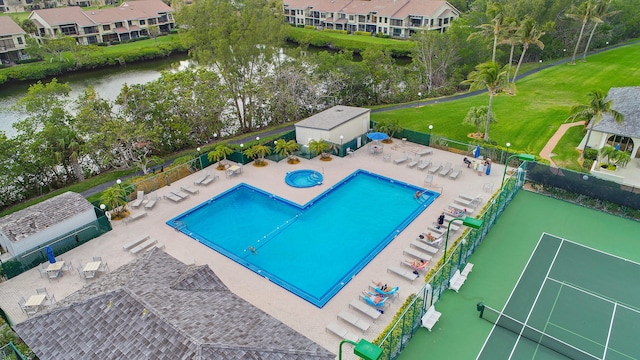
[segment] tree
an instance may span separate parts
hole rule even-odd
[[[424,30],[415,33],[412,37],[415,45],[412,51],[412,62],[417,65],[418,71],[420,78],[420,89],[430,95],[435,91],[448,86],[452,83],[451,73],[458,58],[456,46],[448,32],[442,33]]]
[[[574,65],[578,49],[584,33],[584,30],[588,22],[591,20],[594,8],[594,0],[586,0],[578,6],[572,5],[572,6],[566,16],[574,20],[581,22],[581,26],[577,41],[575,46],[570,64]]]
[[[121,184],[116,184],[104,190],[100,198],[100,202],[105,205],[111,210],[114,217],[119,218],[123,217],[126,211],[127,200],[125,191]]]
[[[494,96],[498,95],[504,89],[508,82],[506,78],[507,71],[506,67],[501,68],[497,62],[490,61],[477,65],[476,70],[470,73],[467,79],[462,82],[462,84],[469,84],[471,90],[486,88],[489,95],[489,102],[485,127],[484,138],[485,142],[489,140],[489,128],[491,121],[493,101]]]
[[[594,24],[589,37],[587,41],[583,55],[583,61],[586,61],[586,56],[592,39],[598,25],[603,23],[606,18],[619,13],[619,11],[608,11],[611,4],[611,0],[597,0],[594,6],[592,16],[592,20]]]
[[[275,146],[275,152],[284,156],[288,157],[288,162],[291,163],[296,160],[294,156],[295,151],[299,150],[299,144],[294,140],[285,141],[284,139],[277,139]]]
[[[613,102],[612,100],[606,100],[607,95],[602,90],[598,89],[592,91],[587,94],[587,103],[585,104],[574,105],[570,110],[568,120],[575,121],[584,120],[588,126],[587,136],[583,150],[583,152],[587,148],[593,127],[597,123],[606,115],[612,116],[615,121],[619,123],[623,121],[624,119],[623,115],[612,108]]]
[[[221,78],[221,82],[226,91],[226,97],[232,101],[240,132],[248,132],[254,128],[259,107],[255,102],[259,97],[260,83],[266,76],[283,42],[285,34],[285,23],[282,17],[282,11],[277,2],[267,2],[259,0],[241,0],[237,1],[217,0],[196,0],[191,5],[182,7],[175,18],[188,30],[184,32],[190,52],[202,66],[211,66]]]
[[[470,35],[468,39],[472,39],[476,37],[486,37],[491,36],[493,37],[492,56],[492,61],[496,62],[496,52],[499,39],[503,31],[505,16],[504,10],[502,4],[495,2],[488,2],[487,5],[486,15],[491,18],[490,22],[477,26],[481,30]]]
[[[244,154],[254,159],[256,166],[263,166],[267,164],[264,160],[264,157],[271,154],[271,148],[261,144],[257,144],[244,151]]]
[[[398,132],[403,130],[398,119],[394,118],[395,119],[384,119],[380,121],[375,125],[374,130],[380,132],[387,134],[391,138]]]
[[[310,152],[316,155],[321,154],[321,157],[326,157],[330,156],[329,151],[331,150],[331,146],[325,141],[323,139],[317,140],[316,141],[315,139],[310,141],[308,145],[309,149]]]
[[[224,167],[221,161],[222,159],[226,160],[226,156],[231,154],[233,153],[233,149],[232,149],[226,145],[222,144],[218,144],[214,149],[214,150],[208,153],[208,160],[211,161],[215,159],[216,162],[218,162],[218,169],[223,169]]]
[[[73,37],[60,34],[54,38],[48,38],[44,40],[42,47],[46,53],[51,54],[50,62],[53,62],[54,57],[58,57],[60,62],[64,61],[63,53],[66,51],[73,51],[76,46],[76,41]]]
[[[539,29],[536,22],[532,17],[526,16],[518,30],[518,37],[523,46],[522,52],[512,80],[515,83],[518,72],[527,51],[530,45],[535,45],[541,49],[544,49],[544,43],[539,39],[546,33]]]
[[[157,37],[161,35],[160,29],[158,25],[152,25],[147,28],[147,30],[148,36],[153,39],[155,43],[157,41]]]
[[[476,126],[477,130],[477,137],[479,138],[482,134],[481,128],[485,123],[487,118],[490,118],[490,122],[497,122],[495,114],[491,114],[491,116],[488,116],[488,106],[475,106],[470,108],[462,122],[470,125]]]

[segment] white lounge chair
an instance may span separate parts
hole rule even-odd
[[[359,341],[360,337],[356,334],[355,334],[338,324],[334,322],[332,322],[327,325],[326,330],[327,330],[335,334],[341,338],[345,340],[353,341],[354,343],[358,341]]]
[[[410,243],[410,246],[414,247],[417,249],[426,253],[435,254],[437,253],[439,249],[430,245],[427,244],[421,241],[420,241],[415,240]]]
[[[461,166],[460,164],[456,164],[453,169],[449,175],[450,178],[455,179],[460,175],[461,171]]]
[[[432,185],[433,183],[433,175],[430,174],[426,176],[424,182],[425,184]]]
[[[157,240],[156,240],[149,239],[144,242],[130,249],[130,252],[135,255],[157,244]]]
[[[337,318],[342,320],[356,327],[362,331],[364,332],[369,329],[370,325],[372,324],[368,322],[349,312],[345,311],[341,311],[337,316]]]
[[[171,201],[175,202],[179,202],[185,199],[186,198],[181,197],[176,194],[172,192],[168,193],[169,194],[164,195],[165,199],[171,200]]]
[[[134,208],[141,206],[144,200],[144,191],[137,191],[137,198],[133,201],[130,204],[131,207]]]
[[[433,164],[428,170],[429,173],[434,174],[439,170],[440,170],[441,166],[442,166],[441,163],[433,163]]]
[[[425,170],[431,163],[431,162],[430,158],[426,158],[428,159],[423,159],[419,165],[416,167],[420,170]]]
[[[397,266],[392,265],[387,268],[387,272],[391,272],[403,277],[408,280],[412,282],[419,277],[418,276],[418,275],[412,272],[414,271]]]
[[[404,248],[403,253],[417,259],[420,259],[426,261],[430,261],[432,257],[432,256],[421,251],[408,247],[410,248]]]
[[[453,165],[449,162],[447,162],[443,168],[439,173],[441,176],[445,176],[451,171],[451,167]]]
[[[129,217],[125,218],[125,224],[127,224],[132,221],[134,221],[148,215],[146,211],[141,211],[131,214]]]
[[[199,191],[200,190],[190,186],[183,186],[185,187],[181,187],[181,191],[182,190],[188,193],[193,194],[197,194]]]
[[[413,158],[415,159],[410,160],[407,164],[407,166],[408,168],[412,168],[416,166],[420,162],[418,157]]]
[[[374,308],[368,305],[357,299],[354,300],[353,300],[349,303],[349,307],[359,311],[374,320],[378,319],[381,315],[381,313]]]
[[[209,175],[206,179],[199,184],[205,186],[208,185],[220,177],[217,175]]]
[[[416,151],[416,155],[421,156],[428,155],[433,153],[432,149],[431,149],[425,148],[427,149],[423,149],[417,152]]]
[[[209,179],[210,174],[207,172],[205,172],[201,177],[197,178],[194,182],[195,185],[201,185],[208,177]]]
[[[400,164],[405,162],[408,161],[409,157],[408,158],[408,153],[404,153],[403,157],[396,159],[394,159],[394,163],[396,164]]]
[[[157,194],[155,192],[153,196],[154,197],[150,197],[144,207],[146,208],[144,209],[152,209],[156,204],[158,200]]]

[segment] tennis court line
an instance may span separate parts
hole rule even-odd
[[[633,312],[640,314],[640,309],[635,308],[632,306],[627,304],[621,303],[615,300],[610,299],[605,296],[591,291],[580,287],[576,285],[563,281],[562,281],[549,277],[548,279],[557,283],[571,288],[584,293],[593,297],[595,297],[610,303],[614,305],[620,306]]]
[[[527,316],[524,322],[526,326],[528,322],[539,299],[541,293],[544,287],[555,262],[562,247],[563,242],[561,241],[551,262],[548,269],[543,282],[538,291]],[[524,331],[524,327],[518,336],[510,354],[508,359],[512,358],[515,351]]]
[[[614,303],[614,307],[609,327],[607,335],[607,338],[604,346],[604,350],[603,359],[605,358],[609,348],[608,346],[610,341],[612,329],[613,329],[613,325],[617,308],[617,304]]]
[[[531,253],[529,258],[526,263],[518,279],[505,303],[500,313],[504,313],[505,308],[509,303],[523,276],[539,246],[541,241],[545,234],[543,231],[535,247]],[[476,360],[478,360],[480,356],[483,352],[489,340],[492,336],[495,329],[496,329],[496,325],[494,324],[491,330],[485,340],[477,356],[476,355]]]
[[[561,240],[561,242],[567,242],[575,245],[581,247],[588,249],[592,251],[612,257],[630,263],[640,266],[640,262],[639,262],[632,260],[616,255],[582,244],[559,236],[554,235],[549,233],[543,232],[543,236],[547,235],[551,237],[555,237],[557,239]]]

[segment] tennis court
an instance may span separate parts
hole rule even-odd
[[[640,352],[636,338],[637,328],[640,323],[640,288],[634,285],[640,274],[640,264],[618,257],[548,234],[543,234],[501,313],[487,306],[482,309],[482,317],[495,324],[477,359],[640,359]]]
[[[549,233],[586,246],[586,248],[577,247],[576,252],[585,252],[591,255],[571,256],[565,261],[557,263],[550,277],[557,278],[556,272],[562,272],[569,282],[576,284],[598,282],[596,293],[605,295],[614,284],[639,275],[629,275],[611,276],[600,267],[602,253],[610,254],[614,257],[630,259],[629,265],[621,261],[622,266],[637,265],[640,261],[640,250],[637,239],[640,232],[640,222],[630,220],[527,191],[520,191],[470,259],[475,266],[459,293],[445,291],[435,306],[443,314],[432,333],[421,327],[399,355],[398,360],[447,359],[476,359],[495,325],[478,317],[476,303],[481,302],[497,309],[511,311],[506,305],[538,245],[542,233]],[[614,342],[631,343],[624,337],[635,338],[640,331],[640,322],[628,316],[619,315],[615,319],[616,323],[608,348],[623,349]],[[636,289],[637,280],[631,280],[617,296],[635,299],[637,308],[640,295]],[[579,316],[587,321],[596,321],[592,306],[579,305],[581,310]],[[546,349],[538,349],[536,360],[566,358]],[[512,332],[505,331],[506,343],[511,342],[512,346],[504,345],[512,350],[514,341]],[[623,328],[633,329],[632,333],[613,334]],[[521,288],[531,292],[534,300],[540,286],[533,289]],[[607,359],[622,358],[611,352],[607,354]],[[507,357],[497,356],[493,359],[506,359]],[[619,298],[618,302],[632,304]],[[531,309],[531,301],[526,311]],[[635,358],[640,358],[636,351]],[[624,324],[628,318],[629,325]],[[550,353],[546,358],[544,352]]]

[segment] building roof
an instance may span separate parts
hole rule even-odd
[[[0,35],[26,34],[26,32],[9,16],[0,16]]]
[[[46,22],[50,26],[57,26],[71,24],[76,24],[81,27],[87,27],[96,25],[85,13],[80,7],[74,6],[67,7],[42,9],[40,10],[34,10],[28,18],[32,18],[35,13]]]
[[[447,7],[447,1],[431,1],[433,0],[426,1],[412,0],[407,2],[406,6],[405,6],[397,12],[395,13],[393,17],[402,19],[408,16],[413,15],[420,16],[433,17],[437,16],[441,17],[440,13],[447,9],[454,9],[452,5],[449,4]]]
[[[67,192],[9,215],[0,218],[0,231],[11,241],[16,242],[28,237],[45,229],[51,226],[62,222],[77,215],[93,209],[93,205],[87,201],[84,197],[77,193],[71,192]]]
[[[624,116],[624,120],[620,123],[616,122],[611,114],[604,114],[603,118],[598,123],[593,125],[593,130],[616,135],[636,138],[640,138],[640,86],[626,87],[611,88],[608,93],[607,100],[612,100],[612,109],[618,111]]]
[[[296,127],[317,129],[320,130],[330,130],[363,114],[370,112],[370,109],[338,105],[314,115],[295,124]]]
[[[40,359],[78,359],[85,358],[108,359],[193,359],[314,360],[334,359],[335,355],[231,292],[208,266],[188,266],[155,247],[142,256],[97,280],[59,302],[50,310],[16,325],[15,330]]]
[[[309,8],[323,12],[342,12],[348,14],[362,15],[374,13],[378,16],[397,18],[403,19],[410,15],[416,15],[430,17],[438,16],[441,10],[450,8],[457,12],[447,1],[433,0],[284,0],[284,6],[290,9],[305,9]]]

